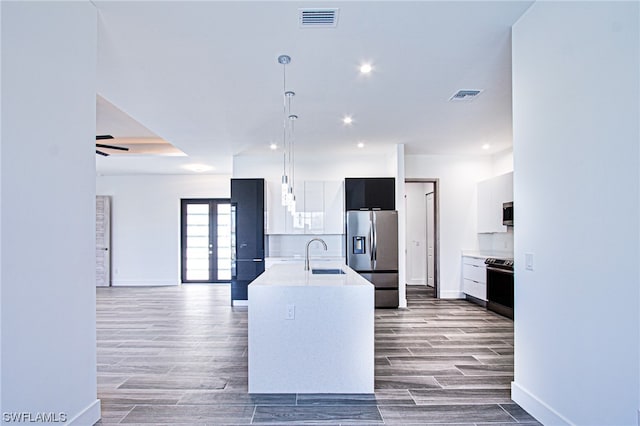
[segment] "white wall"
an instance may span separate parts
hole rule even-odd
[[[513,28],[513,73],[515,209],[515,380],[512,387],[512,398],[544,424],[619,425],[638,425],[639,381],[639,218],[640,166],[639,139],[639,11],[637,2],[536,2]],[[525,253],[534,253],[534,271],[525,271]]]
[[[2,275],[3,277],[2,268],[2,232],[2,179],[2,142],[3,138],[2,127],[2,91],[2,54],[0,53],[0,378],[2,372],[2,340],[1,336],[2,326]],[[0,51],[1,53],[2,39],[3,41],[2,32],[2,3],[0,3]],[[2,407],[3,407],[2,388],[2,380],[0,379],[0,412],[3,412]]]
[[[98,195],[112,195],[112,282],[113,286],[166,285],[176,285],[180,283],[180,198],[230,198],[230,177],[222,175],[137,175],[135,176],[97,176],[96,181],[96,191]]]
[[[406,289],[407,276],[406,271],[406,252],[400,248],[406,248],[406,207],[404,202],[405,186],[405,148],[404,144],[397,144],[395,152],[391,157],[393,162],[392,166],[395,170],[394,174],[396,187],[395,191],[396,199],[395,203],[398,214],[398,273],[399,289],[398,287],[399,308],[407,308]]]
[[[40,413],[62,413],[70,424],[94,424],[100,417],[100,404],[96,397],[95,264],[95,160],[94,156],[97,19],[95,8],[88,2],[2,2],[2,155],[0,168],[2,216],[1,229],[1,300],[2,396],[0,413],[29,413],[33,419]]]
[[[406,155],[405,160],[405,173],[406,179],[419,178],[435,178],[439,179],[439,274],[440,297],[445,298],[460,298],[464,297],[461,287],[461,251],[478,249],[477,228],[477,182],[491,176],[492,164],[490,157],[429,156],[425,155]]]

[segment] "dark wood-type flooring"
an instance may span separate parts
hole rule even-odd
[[[306,424],[337,425],[341,424],[452,425],[539,425],[534,419],[510,399],[510,384],[513,379],[513,321],[462,300],[434,300],[424,287],[408,286],[408,309],[376,310],[375,350],[376,354],[375,395],[297,394],[257,395],[247,393],[247,308],[229,306],[229,285],[184,285],[175,287],[115,288],[97,288],[98,396],[102,403],[102,419],[97,425],[127,424],[166,425]]]

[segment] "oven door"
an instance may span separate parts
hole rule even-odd
[[[514,315],[514,275],[513,270],[508,270],[487,266],[487,307],[488,309],[513,319]]]

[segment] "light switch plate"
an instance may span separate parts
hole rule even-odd
[[[525,266],[526,270],[533,271],[534,269],[534,254],[532,253],[525,253]]]
[[[290,320],[294,320],[295,318],[295,305],[293,304],[287,304],[286,307],[286,312],[285,319]]]

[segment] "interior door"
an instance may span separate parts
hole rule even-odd
[[[425,200],[425,184],[422,182],[418,183],[406,183],[405,188],[406,236],[406,280],[409,285],[427,285],[427,265],[425,260],[427,257],[427,236],[425,216],[425,211],[426,207]]]
[[[96,196],[96,286],[101,287],[106,287],[111,285],[111,276],[110,272],[111,268],[111,249],[110,244],[111,240],[110,223],[110,196]]]
[[[434,193],[430,193],[426,194],[426,239],[427,251],[427,285],[433,288],[434,284],[435,258],[435,216]]]

